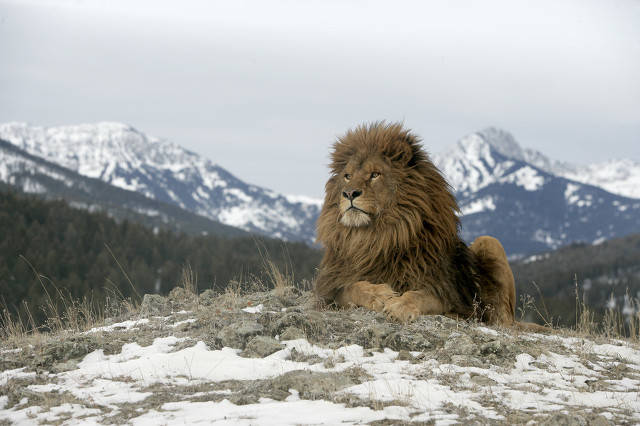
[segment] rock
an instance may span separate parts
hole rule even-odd
[[[225,327],[218,333],[218,337],[224,346],[239,349],[244,349],[251,337],[255,336],[263,332],[263,326],[254,321],[248,321],[250,322],[245,322],[239,325],[235,324],[232,324]]]
[[[571,414],[557,413],[540,422],[541,425],[550,426],[586,426],[587,422],[582,416],[575,414]]]
[[[249,393],[237,393],[228,397],[229,402],[233,403],[235,405],[242,405],[255,404],[259,402],[259,396],[255,394]]]
[[[450,358],[450,362],[453,364],[464,367],[472,366],[477,367],[482,367],[483,365],[482,361],[474,356],[464,355],[452,355]]]
[[[477,345],[468,335],[457,332],[452,332],[449,336],[445,342],[444,347],[445,351],[452,355],[470,355],[477,354],[479,350]]]
[[[162,316],[167,315],[171,313],[171,306],[166,298],[158,294],[145,294],[141,305],[140,312],[141,315],[146,317],[151,316]]]
[[[504,352],[505,348],[501,341],[497,340],[493,340],[480,346],[480,352],[484,355],[494,354],[498,355]]]
[[[276,288],[274,292],[278,300],[282,306],[287,307],[291,307],[300,304],[298,299],[301,294],[300,290],[294,287],[287,286],[285,287]]]
[[[54,364],[51,368],[50,372],[55,374],[67,371],[76,369],[78,366],[79,360],[77,359],[71,359],[66,361],[59,363]]]
[[[589,426],[608,426],[613,424],[608,419],[601,415],[592,415],[588,420],[588,422]]]
[[[281,335],[286,329],[292,326],[301,330],[309,330],[313,327],[307,315],[299,312],[286,312],[282,317],[278,318],[272,326],[272,334],[277,334]]]
[[[263,358],[277,351],[281,350],[284,346],[272,337],[264,336],[255,336],[249,340],[242,355],[246,357],[259,358]]]
[[[305,338],[305,335],[303,331],[298,328],[294,326],[289,326],[284,330],[280,336],[280,340],[293,340]]]
[[[174,287],[170,292],[168,296],[169,300],[173,302],[179,303],[183,303],[195,301],[196,295],[192,293],[187,291],[182,287]]]
[[[300,397],[304,399],[322,399],[335,392],[347,387],[357,384],[350,375],[343,372],[337,373],[325,373],[313,372],[306,370],[298,370],[286,373],[272,380],[272,388],[284,390],[295,389],[300,393]]]
[[[441,315],[436,315],[432,316],[428,316],[427,318],[436,325],[442,328],[453,327],[457,327],[460,323],[467,324],[463,321],[461,322],[455,319],[451,318]]]
[[[211,289],[206,289],[206,290],[202,292],[199,296],[199,301],[201,305],[205,306],[209,306],[214,304],[216,297],[216,296],[215,292]]]
[[[373,348],[382,346],[385,338],[394,331],[388,324],[382,323],[376,323],[356,329],[353,334],[349,339],[349,343],[357,344],[363,346],[363,348]]]
[[[97,349],[98,345],[94,340],[87,336],[74,336],[65,340],[53,341],[45,346],[42,351],[38,360],[37,365],[44,366],[50,366],[57,363],[63,363],[69,360],[82,357],[96,349]]]
[[[405,350],[400,350],[397,357],[398,360],[406,360],[410,361],[415,359],[414,357],[409,351]]]
[[[493,380],[485,376],[481,375],[472,375],[470,380],[474,383],[475,383],[481,386],[491,386],[496,384],[497,383]]]
[[[387,347],[397,351],[403,350],[412,351],[423,351],[432,349],[433,345],[426,337],[413,331],[402,329],[389,335],[385,338],[382,346]]]

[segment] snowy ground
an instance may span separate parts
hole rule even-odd
[[[129,424],[148,425],[207,423],[226,424],[338,424],[433,422],[440,425],[467,422],[523,424],[533,421],[567,422],[573,419],[577,424],[640,423],[640,350],[628,341],[601,341],[556,335],[518,334],[438,317],[424,317],[410,327],[386,322],[381,316],[358,310],[346,312],[317,312],[308,307],[305,294],[277,298],[273,292],[234,298],[220,296],[194,302],[188,310],[177,311],[171,298],[145,310],[163,314],[136,318],[37,344],[11,348],[0,344],[0,419],[0,423]]]

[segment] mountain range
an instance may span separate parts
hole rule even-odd
[[[3,153],[0,163],[0,181],[12,184],[27,192],[49,192],[53,180],[67,189],[69,177],[62,172],[71,172],[79,183],[84,177],[94,184],[101,183],[143,196],[157,205],[178,207],[201,217],[233,227],[278,238],[314,243],[315,223],[321,207],[321,200],[280,194],[242,181],[211,161],[170,142],[148,136],[127,124],[105,123],[44,128],[20,123],[0,124],[0,138],[8,142],[0,146]],[[512,257],[519,257],[556,248],[577,241],[594,243],[640,231],[640,163],[628,160],[613,160],[600,164],[581,166],[555,161],[536,151],[522,148],[508,132],[493,127],[465,136],[448,151],[431,157],[441,169],[454,190],[462,211],[462,236],[468,241],[483,233],[499,237]],[[137,207],[137,214],[149,213],[153,208]],[[84,192],[94,197],[94,204],[99,204],[94,190]],[[49,187],[43,184],[43,175],[47,176]],[[11,156],[3,154],[8,151],[12,144]]]
[[[554,249],[575,242],[597,243],[610,238],[627,235],[640,231],[640,163],[624,160],[582,167],[553,161],[539,152],[522,148],[508,132],[493,128],[489,128],[464,137],[446,153],[433,156],[434,162],[439,166],[453,188],[462,212],[462,237],[469,242],[479,235],[486,234],[499,238],[512,258]]]
[[[30,155],[42,158],[86,177],[97,179],[119,188],[139,193],[151,199],[178,206],[196,214],[227,225],[283,239],[313,242],[315,231],[315,223],[321,203],[302,197],[288,197],[267,189],[245,183],[211,161],[172,143],[148,136],[126,124],[103,122],[101,123],[47,128],[30,126],[23,123],[9,123],[0,125],[0,139],[4,139]]]
[[[6,141],[0,139],[0,188],[5,185],[18,188],[27,193],[36,194],[46,199],[64,199],[73,207],[93,211],[104,211],[116,220],[127,220],[144,224],[152,228],[160,228],[192,234],[209,234],[228,237],[249,236],[246,231],[214,221],[169,203],[164,203],[145,196],[137,192],[123,189],[106,183],[98,179],[83,176],[71,170],[27,153]]]

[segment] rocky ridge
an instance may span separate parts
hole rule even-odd
[[[145,295],[140,310],[133,315],[114,317],[87,331],[0,343],[0,421],[26,423],[169,424],[217,421],[238,424],[304,424],[321,422],[355,424],[451,424],[455,423],[530,424],[632,424],[640,421],[640,350],[635,342],[572,335],[562,331],[549,335],[522,333],[434,316],[424,316],[409,326],[387,321],[383,315],[359,309],[339,311],[314,309],[310,293],[289,287],[248,293],[230,290],[218,295],[209,289],[197,296],[179,287],[167,296]]]

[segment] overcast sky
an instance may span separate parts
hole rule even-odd
[[[493,124],[510,131],[523,146],[535,148],[555,159],[586,163],[614,157],[640,160],[640,0],[516,1],[360,1],[338,0],[245,1],[21,0],[0,2],[0,121],[23,121],[46,126],[102,121],[126,122],[146,133],[168,139],[208,157],[243,180],[287,193],[321,196],[327,175],[328,150],[335,137],[358,123],[382,119],[401,120],[421,136],[429,152],[441,152],[464,135]]]

